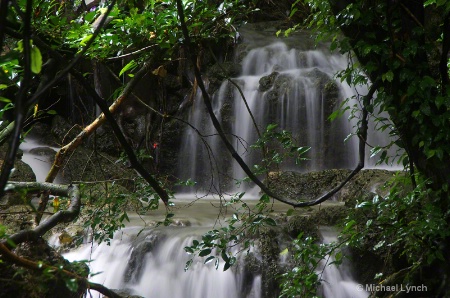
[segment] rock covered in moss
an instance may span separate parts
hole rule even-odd
[[[268,185],[270,189],[281,196],[290,200],[301,200],[310,201],[318,198],[340,184],[350,174],[350,170],[332,169],[334,170],[328,170],[305,173],[289,172],[269,172]],[[358,199],[361,200],[373,196],[373,193],[378,193],[385,194],[386,190],[383,189],[383,185],[392,178],[393,172],[385,170],[370,169],[368,170],[363,170],[355,177],[351,180],[338,192],[333,196],[332,200],[337,201],[344,202],[348,205],[353,206]]]

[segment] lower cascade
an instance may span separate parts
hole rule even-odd
[[[93,276],[90,280],[104,285],[111,288],[122,289],[131,294],[149,298],[161,298],[165,297],[184,298],[201,298],[205,297],[224,298],[245,298],[276,297],[273,293],[263,294],[263,277],[254,264],[250,264],[245,251],[240,253],[237,263],[228,270],[223,272],[223,261],[216,270],[214,262],[204,264],[204,258],[196,257],[189,269],[185,272],[185,264],[192,257],[182,249],[192,244],[193,239],[198,239],[214,225],[214,219],[210,218],[209,222],[203,221],[199,226],[182,226],[159,228],[150,228],[143,230],[139,226],[128,227],[116,233],[110,244],[86,244],[75,250],[63,255],[70,261],[88,261],[90,271]],[[322,286],[319,292],[323,298],[334,298],[348,297],[363,298],[368,297],[368,293],[359,290],[358,286],[352,279],[348,264],[343,264],[338,267],[334,265],[321,264],[317,270],[323,271],[321,276]],[[337,240],[337,233],[329,229],[321,229],[322,242],[327,243]],[[262,256],[257,245],[249,251],[253,261],[261,262]],[[280,256],[279,263],[287,258]],[[329,264],[333,259],[327,259]],[[235,247],[236,252],[240,248]]]

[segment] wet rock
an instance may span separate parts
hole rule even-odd
[[[164,239],[165,235],[157,231],[150,231],[144,238],[140,237],[136,240],[126,269],[124,275],[124,282],[137,282],[140,277],[145,265],[144,259],[146,254],[151,252],[162,239]]]
[[[259,81],[259,90],[260,92],[264,92],[272,88],[275,82],[275,81],[279,74],[279,72],[272,72],[270,75],[262,77]]]
[[[217,63],[208,68],[206,72],[209,82],[209,92],[214,93],[220,86],[222,82],[228,78],[232,78],[238,76],[241,71],[241,67],[239,64],[232,62],[225,62],[221,63]]]

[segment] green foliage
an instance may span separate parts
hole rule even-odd
[[[441,195],[443,191],[434,191],[427,187],[427,181],[418,176],[419,184],[412,190],[411,181],[407,175],[399,175],[387,186],[390,190],[386,197],[376,196],[370,201],[364,201],[357,204],[355,212],[348,217],[344,233],[349,240],[348,244],[364,249],[368,249],[380,254],[395,254],[397,258],[405,257],[410,264],[414,264],[413,268],[406,277],[406,281],[414,271],[422,266],[429,265],[436,261],[445,261],[442,252],[439,248],[439,243],[450,236],[450,232],[446,228],[447,224],[445,219],[448,215],[448,211],[441,208],[436,203],[436,199]]]
[[[311,237],[303,237],[302,233],[291,244],[291,261],[293,264],[292,268],[280,276],[280,282],[281,292],[280,297],[317,297],[317,290],[321,283],[321,273],[317,273],[318,268],[320,268],[319,264],[325,262],[322,273],[326,266],[335,266],[341,263],[342,259],[342,253],[339,252],[335,254],[336,261],[329,263],[330,258],[329,255],[333,253],[339,245],[335,243],[327,244],[319,244]]]
[[[130,192],[115,183],[106,183],[103,185],[99,185],[85,189],[84,192],[89,198],[89,202],[84,211],[86,215],[83,224],[85,228],[89,228],[95,241],[100,242],[104,241],[109,244],[115,232],[125,227],[126,223],[130,221],[128,212],[133,211],[139,214],[145,214],[149,211],[158,209],[160,200],[159,196],[153,190],[146,182],[138,178],[134,191]],[[160,224],[169,225],[173,216],[173,213],[168,213],[165,218]],[[170,206],[174,204],[169,202]]]
[[[251,147],[251,148],[263,150],[265,153],[260,164],[254,165],[254,171],[256,175],[268,173],[272,169],[279,166],[286,158],[294,158],[296,165],[303,161],[308,159],[304,156],[310,149],[310,147],[301,147],[296,145],[296,141],[292,136],[291,132],[284,130],[280,131],[277,129],[278,125],[276,124],[269,124],[261,137]]]
[[[184,248],[187,253],[200,257],[205,257],[204,264],[214,261],[217,270],[220,264],[221,259],[224,263],[223,271],[227,270],[236,263],[236,256],[238,252],[245,251],[250,252],[250,247],[254,245],[254,235],[258,235],[260,229],[278,225],[275,220],[267,215],[271,211],[270,198],[266,195],[261,196],[258,203],[252,208],[242,199],[245,193],[237,193],[223,204],[225,208],[234,210],[231,218],[227,219],[227,225],[219,229],[215,229],[208,232],[202,236],[201,240],[194,240],[192,245]],[[193,257],[186,263],[185,270],[188,270],[193,261]],[[236,247],[238,251],[232,251],[232,247]]]

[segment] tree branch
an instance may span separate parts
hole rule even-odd
[[[23,230],[9,237],[9,239],[16,245],[26,241],[35,240],[43,235],[61,222],[65,222],[67,223],[72,221],[79,215],[81,204],[80,192],[78,186],[74,185],[61,185],[43,182],[8,182],[6,189],[7,192],[11,192],[23,189],[29,192],[37,192],[44,191],[50,194],[58,196],[68,197],[70,201],[70,204],[67,210],[60,210],[51,216],[42,223],[32,230]],[[2,243],[11,248],[11,246],[7,241],[2,241]]]

